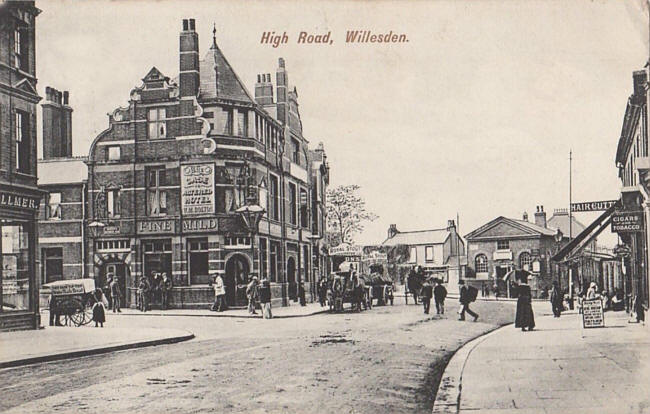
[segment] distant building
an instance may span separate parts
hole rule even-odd
[[[36,268],[37,252],[37,215],[42,194],[37,185],[37,105],[41,98],[36,89],[37,82],[35,54],[35,26],[40,10],[36,8],[33,1],[12,1],[0,0],[0,231],[1,237],[0,252],[0,331],[39,328],[40,318],[38,297],[39,287]]]
[[[408,246],[409,252],[409,264],[421,266],[428,273],[441,279],[448,284],[448,290],[453,292],[457,291],[458,280],[464,273],[466,264],[465,253],[465,244],[463,240],[458,234],[454,220],[448,220],[447,227],[438,229],[409,231],[404,232],[398,230],[396,224],[391,224],[388,230],[387,238],[380,246],[397,246],[401,245]]]

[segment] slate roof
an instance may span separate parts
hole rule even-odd
[[[206,99],[217,98],[228,99],[253,104],[255,101],[233,69],[218,46],[214,43],[205,57],[199,62],[200,70],[200,99]]]
[[[465,234],[465,239],[472,239],[476,237],[480,237],[481,234],[487,231],[495,226],[499,223],[505,223],[520,229],[524,232],[528,231],[546,236],[554,236],[557,229],[548,227],[546,228],[524,220],[514,219],[500,216],[495,219],[474,230],[466,235]]]
[[[446,229],[438,229],[404,232],[399,232],[394,236],[385,240],[382,244],[383,246],[410,245],[439,244],[444,243],[451,233]]]
[[[556,229],[559,228],[565,237],[569,237],[569,217],[568,213],[555,213],[548,221],[548,226]],[[571,231],[572,237],[575,237],[587,228],[575,218],[575,216],[572,216],[572,227]]]
[[[60,158],[38,161],[38,184],[41,185],[82,183],[83,181],[87,180],[88,176],[87,166],[84,162],[88,157],[72,157],[70,158]]]

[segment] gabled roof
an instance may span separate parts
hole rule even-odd
[[[199,61],[200,69],[200,98],[204,99],[217,98],[228,99],[253,104],[255,101],[235,72],[215,42],[210,49],[203,60]]]
[[[563,212],[559,213],[554,213],[552,217],[548,221],[548,226],[553,228],[558,229],[562,232],[565,237],[569,237],[569,217],[568,213]],[[572,215],[571,220],[571,233],[572,237],[574,237],[583,231],[586,227],[581,223]]]
[[[170,79],[167,77],[155,67],[152,67],[145,77],[141,80],[146,83],[146,82],[157,81],[167,81]]]
[[[88,178],[87,166],[85,162],[88,157],[72,157],[68,158],[59,158],[44,160],[38,160],[38,185],[65,184],[80,184]]]
[[[509,236],[513,238],[519,237],[542,236],[554,236],[557,230],[553,228],[546,228],[524,220],[512,219],[500,216],[464,236],[468,240],[475,238],[489,237],[492,238],[504,237]],[[510,233],[499,234],[498,232],[506,229],[510,229]],[[500,225],[506,227],[503,227],[499,230]],[[493,229],[492,233],[489,232]]]
[[[15,84],[14,87],[23,91],[34,95],[38,95],[38,93],[32,84],[25,78]]]
[[[404,232],[399,232],[394,236],[385,240],[382,244],[384,246],[409,245],[437,244],[441,244],[445,242],[451,233],[446,229],[437,229],[416,231]]]

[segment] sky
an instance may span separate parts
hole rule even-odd
[[[108,126],[107,114],[119,106],[127,106],[130,92],[154,65],[170,78],[178,74],[178,38],[183,18],[196,18],[201,58],[210,48],[214,23],[218,45],[251,93],[258,73],[275,73],[279,56],[285,58],[290,84],[297,88],[304,134],[313,147],[323,141],[330,165],[330,186],[358,183],[369,210],[380,216],[356,240],[363,245],[383,242],[390,223],[402,231],[445,227],[448,219],[459,217],[459,229],[463,235],[499,216],[520,218],[525,210],[532,219],[536,206],[543,205],[549,217],[555,209],[569,206],[569,151],[573,152],[572,185],[573,202],[618,199],[620,187],[614,158],[627,100],[632,91],[632,72],[643,68],[648,58],[648,23],[641,6],[617,1],[511,1],[288,1],[77,1],[36,1],[42,12],[37,21],[37,88],[43,97],[46,85],[69,91],[73,115],[73,155],[86,155],[93,139]],[[390,44],[345,44],[347,30],[405,34],[409,42]],[[331,32],[332,44],[297,44],[300,31],[315,35]],[[260,41],[265,31],[286,32],[290,42],[276,48]],[[593,213],[581,213],[576,217],[587,226],[597,215]],[[617,238],[604,234],[605,244],[614,244]]]

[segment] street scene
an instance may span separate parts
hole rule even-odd
[[[522,413],[650,413],[650,331],[644,320],[650,303],[650,176],[648,104],[650,100],[650,1],[427,2],[308,1],[309,7],[287,0],[249,3],[169,0],[132,2],[0,0],[0,412],[13,413]]]

